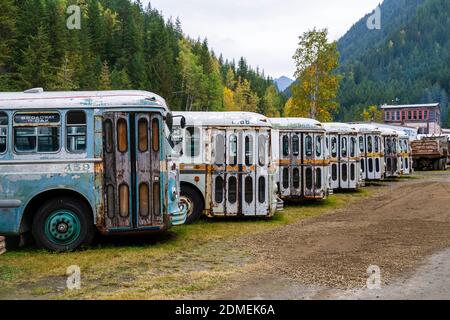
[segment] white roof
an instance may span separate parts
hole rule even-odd
[[[431,103],[429,104],[417,104],[399,105],[385,105],[381,106],[381,109],[395,109],[410,108],[414,108],[433,107],[438,107],[439,105],[439,103]]]
[[[173,116],[184,116],[186,120],[186,125],[205,126],[224,126],[228,127],[232,126],[243,127],[273,127],[266,116],[260,114],[249,112],[173,112]],[[174,118],[174,124],[176,125],[180,123],[180,118]]]
[[[351,124],[358,132],[363,133],[367,133],[380,134],[381,132],[381,131],[378,127],[371,123],[353,123],[355,124]]]
[[[0,109],[50,109],[73,108],[100,108],[123,107],[159,107],[168,111],[166,101],[158,95],[150,92],[133,90],[121,91],[104,91],[44,92],[37,89],[29,93],[23,92],[10,93],[0,92]]]
[[[270,122],[272,123],[274,128],[279,129],[305,130],[314,130],[325,131],[323,125],[318,121],[313,119],[305,118],[269,118]]]
[[[382,135],[387,136],[399,136],[400,131],[384,127],[380,127],[382,128],[379,128],[381,132]]]
[[[403,137],[408,137],[414,139],[416,138],[418,133],[418,129],[416,128],[414,128],[402,126],[391,125],[379,123],[373,123],[377,126],[381,128],[387,128],[399,131],[399,135]]]
[[[327,132],[332,133],[340,133],[353,134],[357,134],[358,132],[354,126],[346,123],[342,123],[334,122],[332,123],[322,123]]]

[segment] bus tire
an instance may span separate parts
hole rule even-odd
[[[183,186],[181,188],[181,201],[184,202],[187,207],[187,215],[186,224],[191,224],[195,222],[200,219],[204,208],[203,202],[201,197],[198,192],[192,188]]]
[[[59,197],[46,202],[39,208],[34,217],[32,225],[32,231],[33,237],[38,247],[58,252],[63,252],[72,251],[84,246],[87,246],[91,244],[95,235],[95,229],[90,209],[87,204],[81,201],[66,197]]]

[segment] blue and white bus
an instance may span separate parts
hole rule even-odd
[[[171,225],[184,224],[187,212],[179,204],[179,161],[168,142],[172,117],[164,99],[150,92],[138,91],[70,92],[45,92],[40,88],[18,93],[0,93],[0,236],[17,236],[31,231],[37,246],[56,251],[70,251],[90,243],[97,229],[103,235],[123,233],[158,232],[167,230]]]

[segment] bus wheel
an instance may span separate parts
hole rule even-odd
[[[187,208],[187,215],[186,224],[190,224],[196,221],[201,217],[203,210],[203,202],[201,198],[197,192],[191,188],[187,187],[181,187],[181,195],[180,200]]]
[[[90,245],[92,242],[95,234],[93,220],[88,207],[84,202],[77,201],[70,198],[61,197],[46,202],[37,212],[33,220],[32,231],[34,239],[39,247],[58,252],[72,251],[80,247]]]

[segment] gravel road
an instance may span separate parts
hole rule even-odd
[[[450,298],[450,240],[450,172],[430,172],[417,174],[418,178],[389,183],[373,196],[351,204],[343,209],[289,226],[282,227],[270,232],[249,236],[238,243],[248,243],[256,258],[265,266],[261,272],[250,274],[244,274],[230,282],[226,288],[216,292],[215,298],[236,299],[327,299],[331,298],[354,299],[407,299]],[[372,265],[379,266],[381,273],[381,290],[368,290],[365,285],[368,277],[367,268]]]

